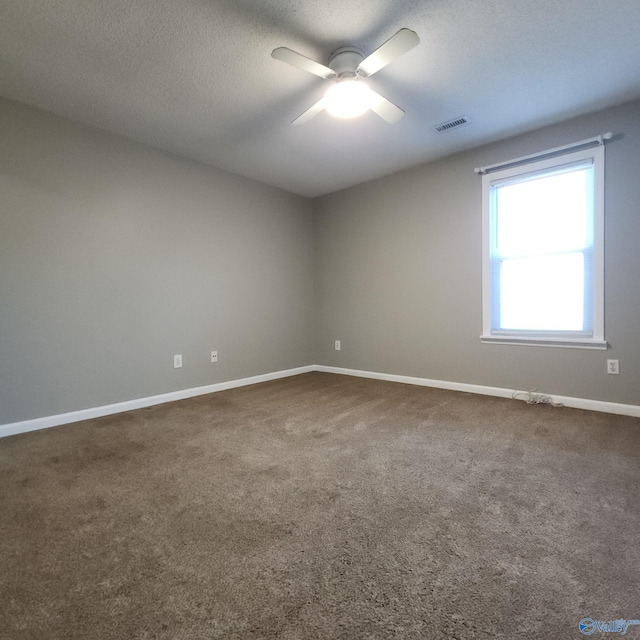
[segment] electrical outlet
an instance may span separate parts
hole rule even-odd
[[[174,355],[173,364],[174,368],[181,368],[182,366],[182,355]]]
[[[216,351],[211,351],[211,362],[213,363],[217,363],[218,361],[218,352]]]
[[[341,342],[340,340],[336,340],[335,343],[335,349],[336,351],[340,351],[341,349]]]
[[[619,360],[617,359],[608,359],[607,362],[607,373],[610,374],[619,374]]]

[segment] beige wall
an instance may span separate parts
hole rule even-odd
[[[313,312],[312,212],[308,200],[130,142],[6,100],[0,100],[0,424],[62,413],[310,364],[312,360]],[[173,354],[183,354],[184,368],[173,370]],[[209,362],[212,349],[219,350],[219,364]]]
[[[548,393],[640,405],[640,102],[635,102],[463,153],[322,198],[314,201],[317,345],[315,358],[318,364],[506,388],[535,389]],[[472,171],[476,168],[581,140],[612,130],[617,138],[606,147],[605,334],[611,348],[607,351],[481,344],[481,179]],[[617,376],[605,374],[606,358],[619,358],[621,374]],[[342,340],[342,351],[334,351],[335,339]]]

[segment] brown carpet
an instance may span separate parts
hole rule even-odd
[[[602,620],[640,618],[640,420],[636,419],[328,374],[310,374],[0,440],[0,637],[14,639],[282,639],[579,638],[578,623],[584,616]],[[631,626],[625,637],[640,638],[640,627]]]

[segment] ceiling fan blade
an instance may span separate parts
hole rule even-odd
[[[417,34],[411,30],[405,28],[401,29],[359,64],[357,68],[358,75],[369,76],[375,73],[405,53],[419,44],[420,40]]]
[[[393,124],[399,121],[405,114],[403,110],[373,90],[370,90],[370,99],[369,108],[388,123]]]
[[[271,54],[273,58],[287,63],[325,79],[336,75],[332,69],[314,61],[309,58],[286,47],[281,47],[273,50]]]
[[[292,122],[292,125],[301,125],[309,121],[324,109],[325,100],[323,98],[321,99]]]

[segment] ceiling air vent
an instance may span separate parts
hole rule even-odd
[[[470,118],[467,116],[461,116],[446,122],[433,127],[433,131],[440,133],[454,129],[467,124],[470,122]]]

